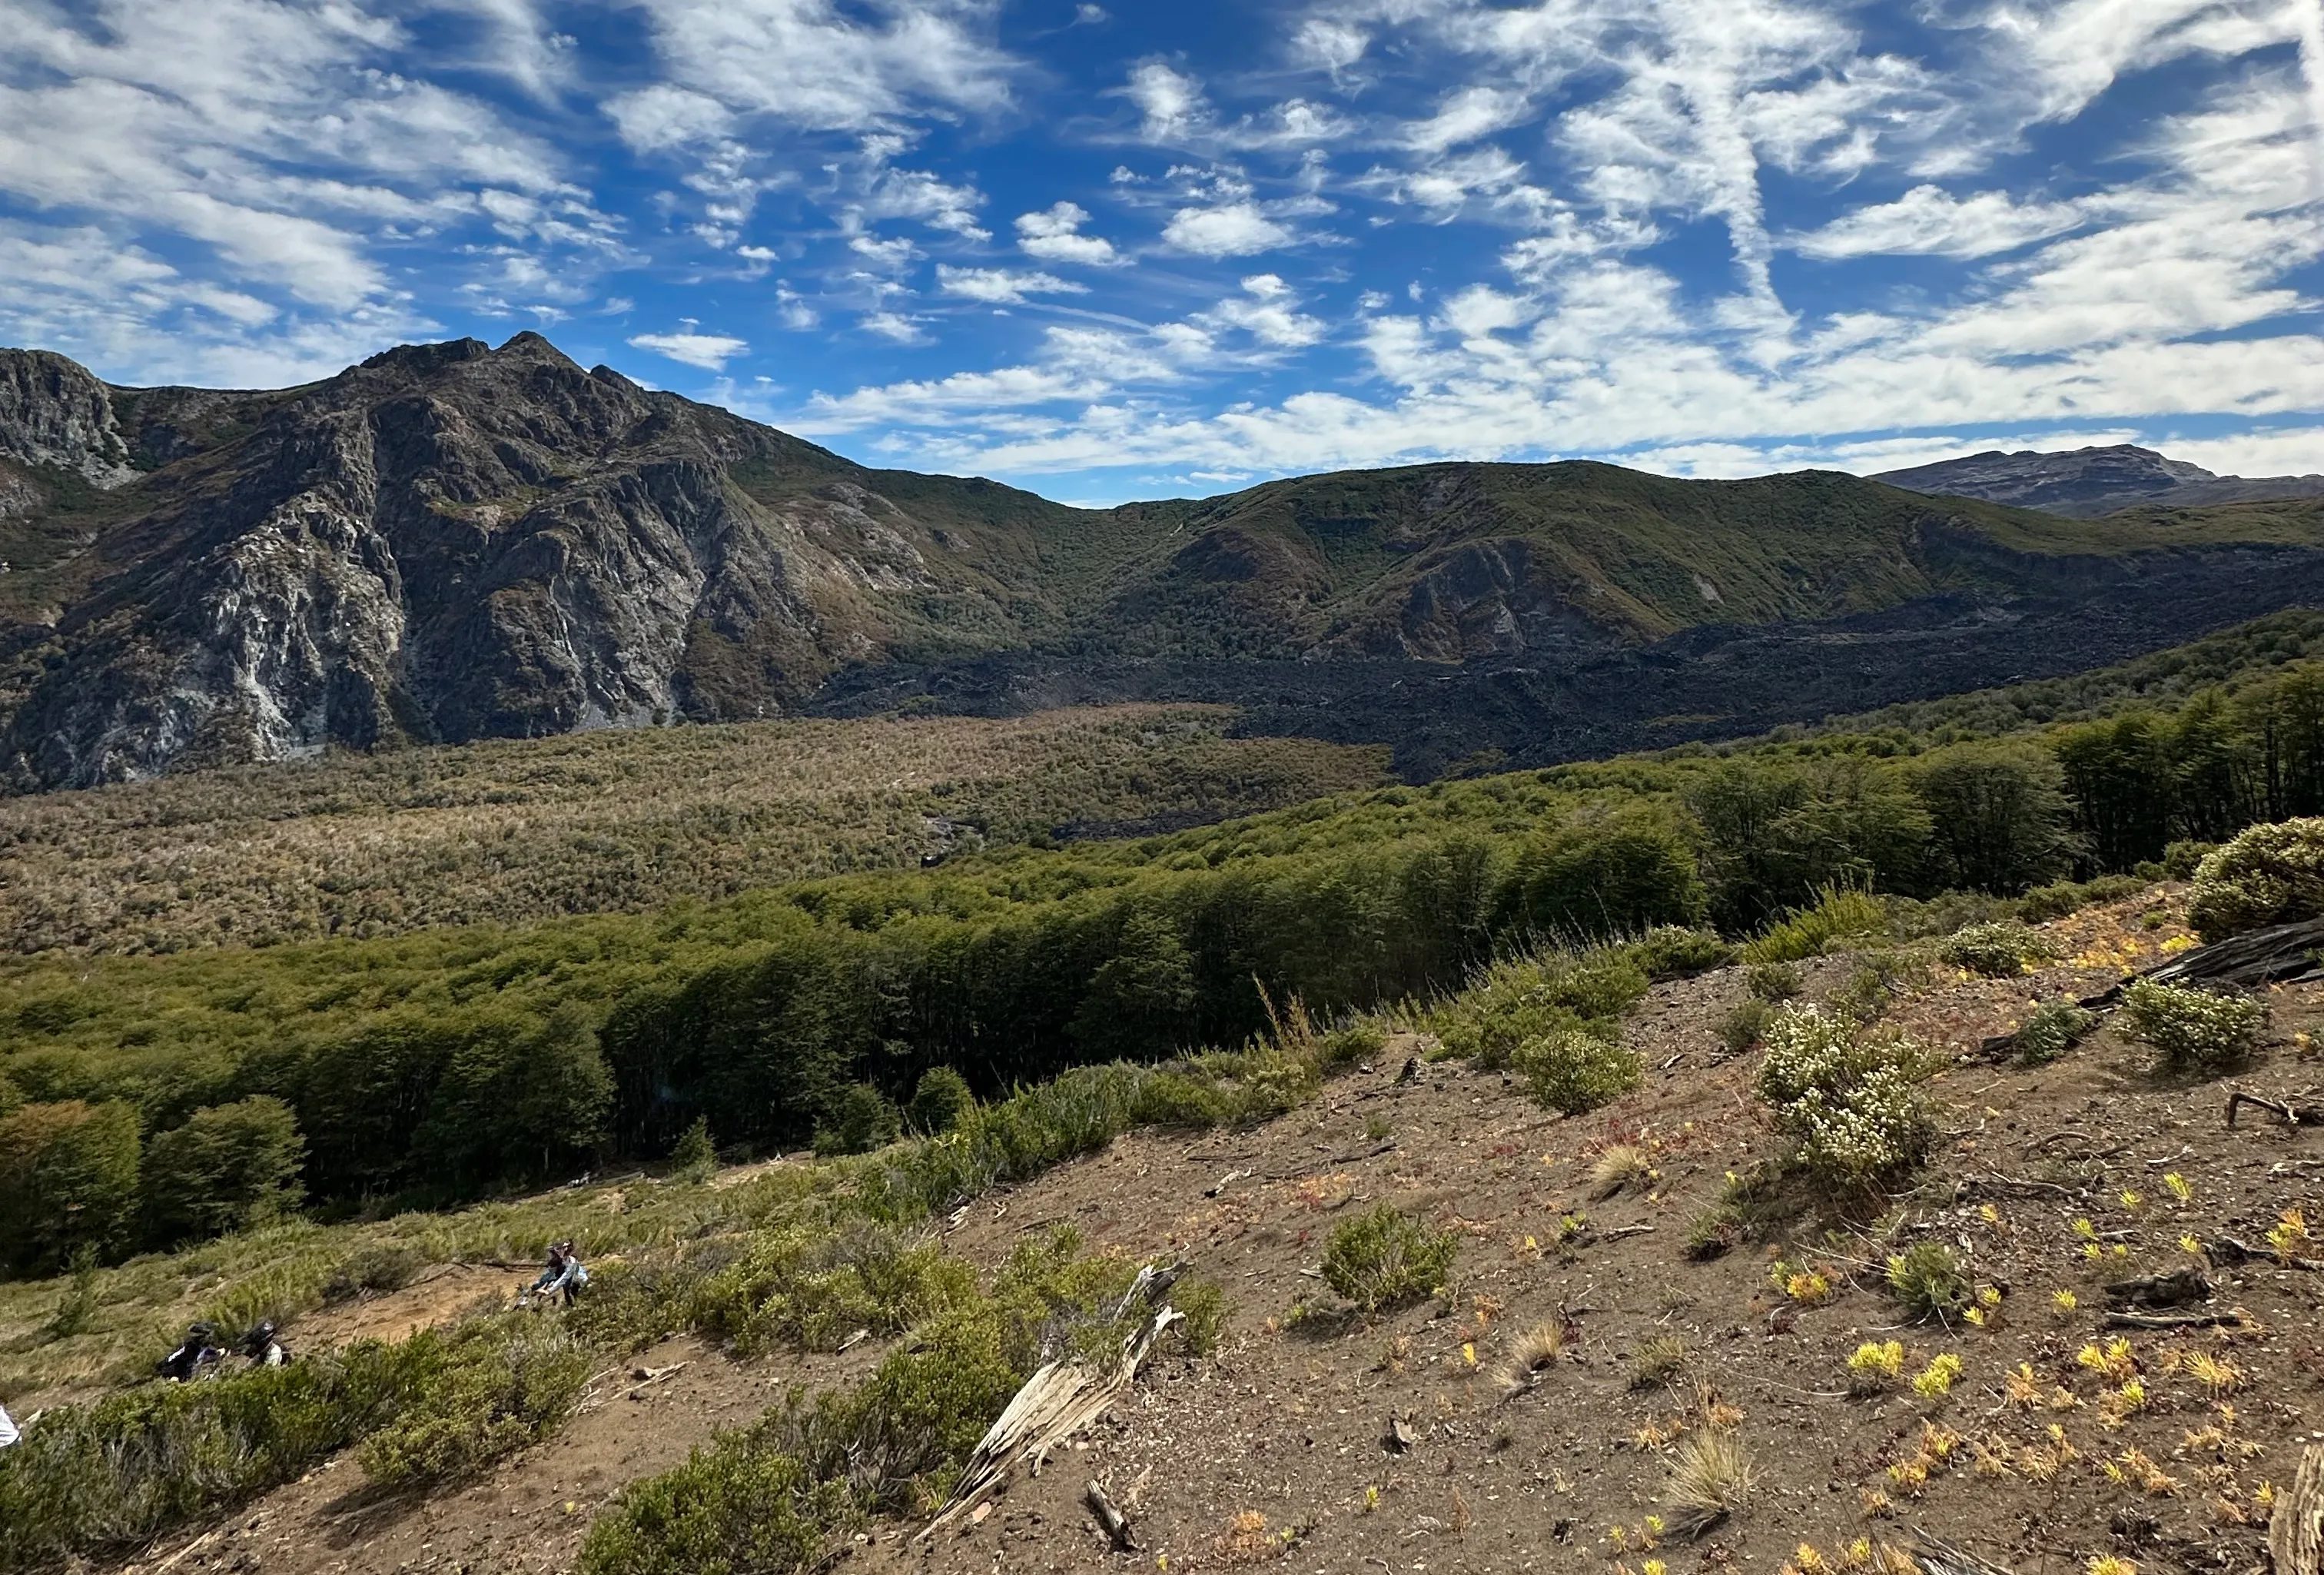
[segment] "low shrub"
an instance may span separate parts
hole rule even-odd
[[[566,1329],[553,1321],[521,1312],[468,1324],[447,1340],[443,1359],[408,1400],[394,1420],[365,1439],[357,1455],[367,1475],[375,1484],[396,1488],[463,1479],[513,1450],[544,1437],[568,1415],[590,1371],[588,1355]]]
[[[1128,1266],[1111,1259],[1073,1259],[1070,1232],[1021,1246],[1002,1270],[990,1296],[979,1296],[930,1321],[855,1389],[809,1395],[799,1390],[748,1431],[724,1435],[674,1470],[634,1483],[593,1524],[577,1564],[582,1575],[791,1575],[814,1567],[874,1514],[929,1513],[949,1495],[966,1459],[992,1422],[1043,1359],[1059,1350],[1117,1350],[1121,1329],[1107,1316],[1130,1278]]]
[[[815,1127],[811,1140],[814,1152],[821,1157],[862,1153],[893,1142],[901,1134],[902,1117],[900,1111],[878,1088],[867,1083],[853,1083],[842,1088],[832,1098],[821,1120]]]
[[[1738,957],[1748,962],[1795,962],[1824,954],[1847,943],[1883,938],[1889,933],[1889,913],[1885,904],[1868,892],[1857,887],[1826,886],[1815,903],[1792,911],[1760,935],[1738,949]]]
[[[1805,1201],[1784,1167],[1763,1163],[1739,1174],[1729,1174],[1717,1198],[1691,1222],[1683,1250],[1688,1257],[1699,1261],[1715,1258],[1740,1245],[1769,1237],[1804,1213]]]
[[[2124,1034],[2155,1050],[2162,1070],[2175,1073],[2208,1074],[2225,1070],[2247,1057],[2269,1022],[2269,1008],[2264,1001],[2141,979],[2129,987],[2122,1011]]]
[[[1638,1086],[1643,1069],[1637,1052],[1591,1029],[1562,1029],[1522,1042],[1510,1058],[1515,1070],[1526,1079],[1529,1094],[1545,1107],[1572,1116],[1594,1109]]]
[[[1953,1252],[1940,1242],[1923,1241],[1888,1259],[1886,1275],[1891,1292],[1908,1314],[1918,1320],[1950,1318],[1969,1305],[1975,1290]]]
[[[2013,904],[2019,918],[2028,923],[2037,923],[2066,917],[2087,907],[2118,900],[2145,889],[2150,883],[2134,875],[2107,875],[2081,883],[2062,882],[2034,887]],[[2192,864],[2172,878],[2186,878],[2193,873]],[[2209,845],[2174,844],[2173,848],[2191,848]]]
[[[1751,996],[1764,1003],[1774,1004],[1795,998],[1804,993],[1805,982],[1798,968],[1791,962],[1763,962],[1751,965],[1746,971],[1746,986]]]
[[[321,1289],[326,1302],[340,1302],[363,1295],[392,1292],[407,1285],[429,1262],[428,1255],[414,1246],[383,1246],[363,1248],[351,1255],[327,1274]]]
[[[1914,969],[1909,955],[1882,949],[1866,952],[1830,999],[1832,1010],[1860,1024],[1870,1024],[1884,1015],[1893,1002],[1899,987]]]
[[[2192,840],[2177,840],[2166,846],[2160,866],[2164,878],[2184,881],[2193,878],[2200,869],[2202,861],[2218,848],[2218,844]]]
[[[392,1418],[445,1358],[444,1341],[425,1332],[395,1347],[370,1341],[282,1367],[229,1374],[193,1385],[142,1386],[89,1405],[52,1407],[16,1446],[0,1452],[0,1571],[27,1570],[137,1544],[175,1524],[231,1507],[300,1475]]]
[[[2196,869],[2189,898],[2189,924],[2202,940],[2212,942],[2246,931],[2324,914],[2324,818],[2307,818],[2254,827],[2202,858]]]
[[[1472,979],[1467,988],[1431,1014],[1426,1026],[1437,1035],[1446,1054],[1472,1059],[1482,1068],[1496,1069],[1509,1065],[1519,1045],[1558,1033],[1596,1028],[1602,1038],[1614,1038],[1613,1026],[1650,988],[1647,974],[1618,949],[1597,948],[1583,951],[1551,951],[1495,964]]]
[[[2070,1001],[2052,1001],[2038,1005],[2015,1036],[2015,1050],[2019,1060],[2025,1065],[2042,1065],[2056,1060],[2073,1048],[2094,1029],[2098,1020],[2096,1013]]]
[[[2025,924],[2005,921],[1970,925],[1946,938],[1937,948],[1940,961],[1989,977],[2015,977],[2024,972],[2030,961],[2048,959],[2052,953],[2041,937]]]
[[[680,1136],[669,1155],[670,1172],[679,1180],[698,1184],[708,1180],[716,1169],[716,1152],[709,1129],[706,1116],[699,1116]]]
[[[1720,1017],[1717,1032],[1722,1044],[1730,1053],[1738,1054],[1759,1043],[1769,1013],[1769,1004],[1754,996],[1738,1004]]]
[[[1692,977],[1728,964],[1733,958],[1735,949],[1713,930],[1660,925],[1622,949],[1628,959],[1654,982]]]
[[[927,1136],[951,1132],[976,1103],[966,1079],[950,1066],[936,1066],[922,1073],[906,1111],[913,1130]]]
[[[1325,1282],[1335,1292],[1368,1314],[1431,1294],[1442,1283],[1457,1252],[1457,1237],[1451,1231],[1440,1231],[1389,1204],[1382,1203],[1340,1225],[1333,1231],[1321,1268]]]

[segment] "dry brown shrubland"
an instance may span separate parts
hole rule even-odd
[[[710,900],[792,879],[917,865],[924,853],[1023,839],[1066,827],[1178,826],[1286,805],[1383,780],[1383,752],[1304,739],[1228,737],[1226,708],[1130,706],[1057,711],[1019,719],[813,720],[603,732],[225,769],[98,790],[0,800],[0,945],[15,951],[166,952],[219,944],[401,933],[438,924],[518,923],[559,914],[639,911],[686,897]]]

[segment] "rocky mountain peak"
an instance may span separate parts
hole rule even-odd
[[[117,424],[107,385],[78,364],[57,353],[34,349],[0,348],[0,456],[33,466],[51,466],[75,472],[101,488],[117,486],[134,477],[129,448]]]

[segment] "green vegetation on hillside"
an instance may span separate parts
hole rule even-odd
[[[2324,753],[2303,721],[2324,683],[2301,662],[2178,706],[2015,737],[1940,745],[1901,732],[1831,735],[1320,799],[1288,810],[1137,841],[996,850],[936,869],[835,876],[661,912],[151,958],[28,958],[1,966],[0,1073],[24,1106],[0,1131],[41,1174],[107,1177],[70,1231],[24,1233],[36,1268],[156,1239],[151,1173],[120,1203],[122,1161],[72,1158],[98,1135],[137,1129],[143,1164],[209,1147],[169,1136],[193,1120],[255,1136],[217,1113],[274,1098],[295,1118],[272,1152],[304,1152],[303,1185],[327,1209],[445,1201],[582,1170],[599,1158],[662,1156],[698,1121],[719,1145],[842,1150],[880,1141],[927,1070],[951,1066],[986,1095],[1080,1064],[1247,1041],[1294,995],[1323,1014],[1450,993],[1494,959],[1553,939],[1622,936],[1707,921],[1739,936],[1805,907],[1754,945],[1764,961],[1813,954],[1849,904],[1817,902],[1835,889],[1921,900],[1962,892],[1949,913],[2033,890],[2043,913],[2079,901],[2063,881],[2141,866],[2324,799]],[[1594,1007],[1507,1048],[1542,1087],[1587,1093],[1621,1069],[1591,1048]]]

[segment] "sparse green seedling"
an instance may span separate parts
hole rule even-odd
[[[1441,1231],[1385,1202],[1338,1226],[1332,1234],[1322,1266],[1323,1277],[1334,1292],[1369,1314],[1387,1307],[1428,1296],[1442,1284],[1457,1252],[1457,1238],[1451,1231]]]
[[[1904,1311],[1917,1320],[1952,1318],[1974,1302],[1974,1288],[1952,1251],[1939,1242],[1923,1241],[1888,1259],[1886,1275],[1890,1290]]]
[[[1719,1023],[1718,1033],[1721,1044],[1731,1053],[1740,1054],[1757,1044],[1760,1040],[1769,1012],[1768,1003],[1755,996],[1740,1003],[1723,1014]]]
[[[1904,1354],[1901,1342],[1891,1340],[1885,1342],[1865,1342],[1851,1355],[1847,1363],[1850,1393],[1860,1397],[1877,1394],[1890,1388],[1900,1376]]]
[[[2015,1035],[2015,1047],[2018,1059],[2025,1065],[2043,1065],[2067,1053],[2092,1031],[2098,1021],[2097,1014],[2070,1001],[2046,1002],[2035,1009]]]
[[[1689,1352],[1683,1339],[1674,1335],[1651,1337],[1640,1344],[1632,1358],[1629,1376],[1631,1386],[1639,1389],[1656,1389],[1669,1386],[1685,1373]]]
[[[1745,976],[1747,988],[1754,998],[1771,1005],[1798,997],[1805,990],[1805,982],[1798,968],[1790,962],[1774,961],[1753,964],[1748,968]]]
[[[1394,1126],[1388,1117],[1382,1114],[1373,1113],[1367,1117],[1364,1129],[1367,1140],[1376,1144],[1385,1142],[1391,1135]]]

